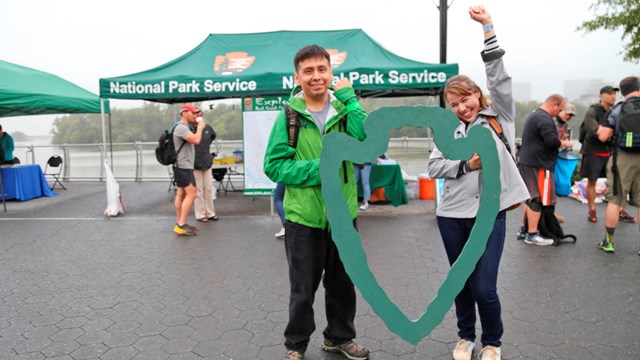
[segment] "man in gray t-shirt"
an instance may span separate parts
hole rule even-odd
[[[177,159],[175,165],[175,167],[182,169],[194,169],[195,150],[195,145],[183,139],[190,134],[193,134],[189,125],[179,121],[173,132],[173,136],[174,146],[177,152]]]
[[[199,110],[188,103],[180,108],[181,119],[175,127],[173,131],[173,139],[175,148],[178,153],[176,162],[173,167],[175,183],[177,188],[175,200],[176,218],[176,224],[173,229],[176,234],[186,236],[192,236],[197,234],[197,228],[186,223],[189,214],[195,199],[197,196],[195,179],[193,174],[195,154],[194,145],[200,143],[202,136],[202,130],[206,124],[202,120],[198,122],[195,115]],[[192,132],[189,127],[190,124],[197,125],[196,133]]]

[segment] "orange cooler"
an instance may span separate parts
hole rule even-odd
[[[435,180],[431,178],[419,178],[419,183],[420,199],[423,200],[434,200],[435,198]]]

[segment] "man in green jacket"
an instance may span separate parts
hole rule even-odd
[[[354,322],[356,307],[356,296],[354,286],[345,270],[331,236],[322,195],[319,169],[323,135],[335,131],[345,132],[356,139],[365,140],[363,124],[367,116],[356,99],[354,90],[347,78],[338,79],[331,91],[330,86],[333,79],[330,56],[326,50],[316,45],[309,45],[300,49],[294,58],[294,79],[297,85],[289,98],[288,106],[298,114],[300,125],[296,144],[289,146],[289,130],[286,113],[282,111],[277,118],[271,133],[264,160],[264,172],[272,181],[286,185],[284,202],[286,223],[285,228],[285,247],[289,268],[290,289],[289,321],[284,333],[286,352],[285,359],[296,360],[302,359],[309,343],[310,337],[315,329],[313,306],[315,293],[324,274],[323,284],[325,291],[327,326],[324,330],[323,350],[338,353],[352,360],[367,359],[370,351],[352,340],[356,337]],[[347,202],[355,227],[358,211],[357,197],[353,166],[350,162],[344,162],[339,174],[343,194]]]

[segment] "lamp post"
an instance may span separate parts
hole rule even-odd
[[[440,29],[440,64],[446,64],[447,35],[447,13],[448,7],[447,0],[439,0],[439,4],[438,9],[439,9]],[[445,104],[444,93],[440,93],[440,107],[445,108]]]

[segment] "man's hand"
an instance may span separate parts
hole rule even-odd
[[[572,148],[573,144],[570,140],[561,140],[561,148],[568,148],[566,149]]]
[[[348,78],[340,78],[336,83],[334,86],[334,90],[337,91],[343,88],[350,87],[352,86]]]
[[[600,125],[599,124],[596,134],[600,142],[606,142],[613,136],[614,132],[614,130],[610,128]]]
[[[472,19],[484,25],[491,23],[492,23],[491,15],[489,13],[484,7],[485,6],[478,5],[480,6],[473,6],[469,7],[469,12],[471,19]]]

